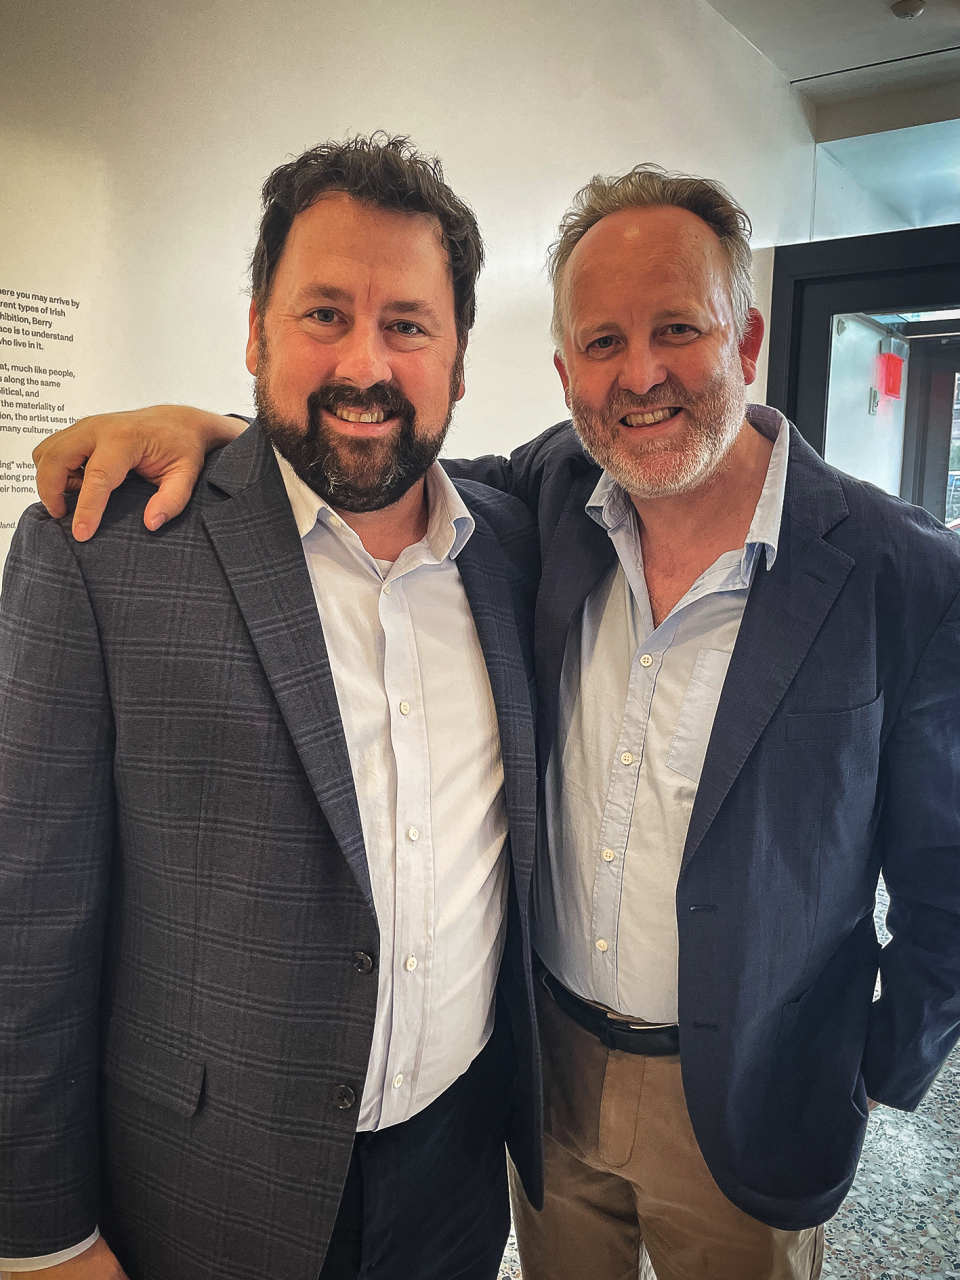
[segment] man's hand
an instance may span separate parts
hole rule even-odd
[[[0,1280],[24,1280],[24,1276],[35,1277],[50,1277],[50,1280],[128,1280],[126,1274],[101,1236],[93,1245],[75,1258],[55,1266],[28,1273],[12,1272],[4,1271],[0,1273]]]
[[[183,511],[201,471],[206,453],[233,440],[246,428],[243,422],[186,406],[162,405],[138,410],[87,417],[43,440],[33,452],[41,501],[55,519],[67,513],[63,493],[80,491],[72,526],[77,541],[85,541],[95,534],[110,494],[132,469],[159,487],[146,506],[143,523],[152,531]]]

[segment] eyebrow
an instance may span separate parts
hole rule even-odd
[[[697,307],[693,304],[685,308],[662,310],[655,315],[655,322],[659,324],[675,322],[682,320],[686,322]],[[588,328],[578,331],[580,337],[586,339],[602,333],[607,333],[613,330],[619,330],[620,326],[618,322],[613,320],[609,320],[592,325]]]
[[[313,300],[346,303],[352,302],[354,296],[350,291],[334,285],[316,283],[304,287],[298,294],[298,300],[303,303]],[[412,299],[408,300],[400,299],[387,304],[383,310],[392,314],[422,316],[438,324],[438,317],[433,307],[425,301]]]

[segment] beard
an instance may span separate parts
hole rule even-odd
[[[729,362],[715,374],[703,392],[692,395],[671,375],[646,397],[615,389],[599,411],[585,404],[571,390],[570,407],[575,427],[587,453],[633,497],[647,500],[692,492],[723,471],[744,419],[747,397],[739,366]],[[630,413],[648,412],[667,407],[684,408],[687,425],[679,435],[646,441],[643,437],[644,428],[623,426],[619,420]]]
[[[438,456],[451,421],[462,367],[459,359],[451,377],[450,398],[446,416],[438,431],[431,434],[420,430],[414,405],[391,383],[379,383],[364,390],[332,379],[311,393],[307,401],[308,424],[305,430],[284,418],[275,408],[269,389],[269,362],[261,349],[254,394],[260,427],[303,482],[333,507],[356,513],[380,510],[397,502],[429,470]],[[345,436],[324,424],[323,410],[334,413],[339,409],[383,413],[385,417],[397,415],[399,423],[388,435],[368,439]]]

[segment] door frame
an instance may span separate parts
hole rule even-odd
[[[953,272],[960,271],[960,224],[779,246],[775,249],[768,364],[767,403],[795,422],[804,437],[822,456],[824,444],[828,367],[818,355],[817,368],[805,374],[815,382],[812,400],[819,407],[822,382],[822,414],[817,407],[798,410],[802,320],[804,311],[804,294],[811,286],[863,282],[874,287],[885,278],[892,279],[943,268]],[[849,307],[843,309],[853,311],[874,308]]]

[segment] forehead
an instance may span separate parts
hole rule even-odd
[[[434,302],[448,294],[452,303],[452,286],[449,260],[438,219],[428,214],[389,211],[359,201],[343,193],[328,194],[294,218],[274,278],[274,294],[322,282],[405,297],[428,297]]]
[[[600,220],[578,241],[568,261],[563,280],[565,299],[576,306],[597,298],[614,299],[625,291],[632,301],[639,295],[656,294],[661,301],[664,295],[673,292],[704,297],[726,287],[726,259],[718,236],[703,220],[686,210],[670,206],[666,207],[621,210]]]

